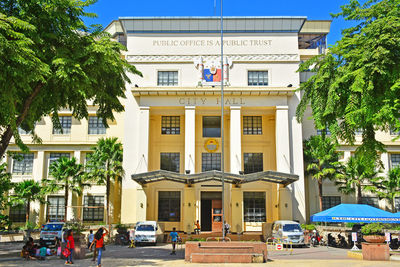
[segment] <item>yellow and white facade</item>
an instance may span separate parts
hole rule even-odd
[[[299,85],[309,77],[310,73],[297,73],[301,61],[324,52],[331,21],[311,21],[304,17],[226,17],[224,27],[224,59],[221,67],[220,50],[219,21],[214,17],[180,17],[146,18],[132,17],[113,21],[105,30],[128,48],[122,55],[142,73],[143,77],[131,76],[132,83],[126,85],[125,112],[115,114],[116,121],[109,122],[110,127],[104,130],[95,118],[96,106],[89,106],[92,119],[77,121],[68,110],[60,111],[64,126],[70,129],[61,134],[54,130],[49,116],[35,126],[36,133],[42,138],[42,144],[33,144],[29,135],[23,135],[24,142],[29,145],[32,154],[21,165],[10,158],[6,159],[14,182],[29,178],[39,180],[48,177],[49,162],[63,155],[75,156],[80,163],[85,163],[86,155],[100,137],[118,137],[123,144],[125,177],[121,185],[113,185],[111,197],[112,222],[131,223],[146,220],[157,220],[167,231],[175,227],[180,231],[193,231],[195,223],[198,219],[203,231],[218,231],[221,227],[221,155],[222,151],[221,128],[221,98],[219,82],[224,74],[224,125],[225,217],[233,232],[260,231],[263,222],[272,222],[279,219],[289,219],[304,222],[317,210],[317,193],[315,183],[304,176],[303,140],[316,133],[313,122],[306,119],[302,125],[296,121],[295,110],[300,100]],[[99,223],[104,217],[105,187],[94,185],[78,197],[71,194],[67,219],[76,218],[88,223]],[[32,219],[40,223],[57,216],[62,203],[62,193],[50,196],[51,204],[32,204]],[[392,158],[400,152],[400,141],[392,142],[390,134],[381,133],[382,139],[388,146],[388,153],[381,154],[388,170]],[[341,196],[333,185],[327,183],[324,190],[328,196],[340,196],[341,202],[352,202],[353,198]],[[343,146],[345,157],[349,157],[354,147]],[[8,151],[18,151],[17,145],[11,144]],[[87,206],[99,206],[92,209]]]

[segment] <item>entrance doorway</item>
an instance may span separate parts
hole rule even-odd
[[[201,192],[201,231],[222,232],[222,192]]]

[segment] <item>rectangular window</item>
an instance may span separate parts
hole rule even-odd
[[[355,135],[362,135],[363,133],[363,129],[359,128],[360,129],[355,130]]]
[[[106,132],[106,128],[103,122],[102,118],[100,118],[95,116],[91,116],[89,117],[88,126],[88,134],[105,134]]]
[[[262,133],[262,116],[244,116],[243,119],[243,134],[246,135],[261,135]]]
[[[161,134],[170,135],[179,135],[180,133],[180,116],[162,116],[161,127]]]
[[[158,71],[158,85],[161,86],[177,86],[178,84],[178,71]]]
[[[160,156],[160,169],[174,172],[180,172],[180,153],[161,153]]]
[[[70,134],[71,130],[72,121],[72,117],[70,116],[59,116],[59,119],[62,130],[60,129],[56,129],[53,124],[53,134]]]
[[[395,136],[400,135],[400,131],[395,131],[394,129],[390,128],[390,134],[393,135],[397,135]]]
[[[247,222],[266,222],[266,196],[265,192],[243,192],[244,212],[244,221]]]
[[[267,86],[268,84],[268,71],[248,71],[248,85],[251,86]]]
[[[179,191],[160,191],[158,195],[158,221],[168,221],[179,222],[180,220],[180,213],[181,205],[180,200],[181,196]]]
[[[323,196],[322,199],[322,209],[325,210],[331,208],[340,204],[341,204],[341,197],[339,196]]]
[[[65,200],[63,196],[50,196],[48,197],[47,214],[47,221],[57,221],[64,220],[65,214]]]
[[[34,154],[32,153],[17,153],[13,159],[13,166],[12,173],[15,174],[21,174],[23,175],[28,174],[32,174],[33,166]]]
[[[322,135],[322,134],[324,131],[326,135],[331,135],[331,133],[329,129],[327,128],[323,129],[317,129],[317,135]]]
[[[390,154],[391,166],[389,167],[393,168],[398,167],[400,166],[400,154]]]
[[[25,222],[26,222],[26,205],[16,205],[18,206],[14,206],[10,207],[9,212],[9,218],[12,223]]]
[[[203,137],[221,137],[221,117],[219,116],[203,116]]]
[[[56,161],[60,158],[63,157],[70,158],[70,153],[50,153],[49,164],[49,168],[51,164]]]
[[[254,173],[263,171],[263,153],[244,153],[244,174]]]
[[[361,200],[361,204],[366,204],[374,207],[379,208],[379,201],[378,197],[362,197]]]
[[[84,199],[83,217],[83,221],[103,221],[104,219],[104,196],[85,196]]]
[[[400,197],[396,197],[395,200],[395,211],[393,212],[400,212]]]
[[[221,153],[202,153],[202,172],[204,172],[214,170],[221,171]]]

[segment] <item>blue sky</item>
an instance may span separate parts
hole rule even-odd
[[[84,19],[87,24],[100,24],[104,26],[108,25],[113,20],[125,16],[214,16],[214,0],[134,0],[99,0],[86,11],[97,13],[98,19]],[[307,16],[310,20],[331,19],[330,13],[336,13],[340,11],[340,6],[349,2],[349,0],[337,0],[333,1],[313,0],[282,0],[278,1],[262,0],[224,0],[224,16]],[[341,30],[350,26],[351,24],[341,19],[334,19],[331,27],[331,31],[328,37],[328,43],[332,44],[341,38]],[[220,15],[220,0],[216,0],[217,4],[216,14]]]

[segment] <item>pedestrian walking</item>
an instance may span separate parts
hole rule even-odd
[[[70,253],[69,254],[67,258],[67,260],[65,264],[73,264],[72,258],[75,246],[74,241],[73,234],[72,236],[72,231],[71,229],[67,231],[67,239],[66,237],[67,244],[66,248],[68,249]]]
[[[103,227],[99,229],[98,230],[94,235],[94,239],[90,247],[90,248],[95,244],[96,249],[98,254],[97,259],[97,267],[101,267],[101,261],[102,253],[104,250],[104,236],[108,234],[108,230]]]
[[[171,251],[170,255],[176,255],[176,245],[178,241],[179,236],[177,232],[176,233],[176,229],[177,228],[173,227],[173,231],[169,234],[170,239],[171,237],[172,249],[172,253]]]

